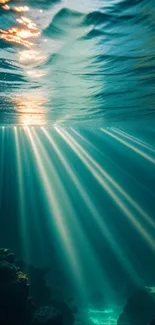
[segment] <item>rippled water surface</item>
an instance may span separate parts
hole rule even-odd
[[[155,66],[155,53],[154,22],[155,10],[153,1],[110,0],[106,1],[100,0],[68,0],[58,1],[32,0],[22,1],[0,0],[0,124],[42,125],[46,124],[55,125],[71,125],[80,123],[82,125],[109,125],[133,121],[154,120],[155,110],[154,104],[155,100],[154,90],[155,86],[154,70]]]

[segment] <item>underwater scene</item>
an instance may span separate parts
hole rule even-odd
[[[152,0],[0,0],[0,325],[155,325],[155,4]]]

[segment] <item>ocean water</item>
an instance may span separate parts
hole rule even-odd
[[[58,1],[46,0],[27,0],[19,1],[0,0],[0,247],[12,248],[17,258],[36,267],[50,267],[47,282],[54,298],[69,303],[73,299],[78,311],[75,315],[75,325],[116,325],[124,304],[137,287],[143,287],[155,293],[155,58],[154,20],[155,9],[153,0],[87,0],[83,1],[67,0]],[[98,296],[103,295],[103,299],[98,306]]]
[[[34,1],[3,1],[0,10],[0,70],[0,124],[27,124],[40,125],[47,124],[66,125],[75,124],[100,126],[127,121],[150,121],[154,116],[154,55],[155,51],[154,32],[154,11],[153,0],[131,1],[113,0],[109,1],[97,0],[74,1],[70,0],[56,1]]]

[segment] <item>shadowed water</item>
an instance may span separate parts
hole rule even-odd
[[[155,65],[154,58],[155,47],[154,36],[154,18],[155,12],[152,0],[135,1],[121,0],[104,1],[98,0],[74,1],[70,0],[58,1],[2,1],[5,5],[1,4],[0,13],[0,124],[28,124],[41,125],[45,124],[68,125],[76,124],[97,126],[118,124],[126,122],[147,121],[154,118],[154,69]]]

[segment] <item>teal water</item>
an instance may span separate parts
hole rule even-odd
[[[0,117],[0,124],[41,125],[49,124],[69,126],[75,124],[94,126],[99,127],[122,123],[127,120],[129,124],[138,119],[141,124],[154,118],[154,55],[155,51],[154,32],[154,0],[144,1],[113,0],[109,1],[95,0],[78,1],[66,0],[58,1],[29,0],[15,1],[1,0],[0,3],[6,3],[6,5],[0,5]]]
[[[0,235],[1,246],[10,247],[27,262],[39,266],[48,266],[52,269],[49,279],[50,284],[57,280],[57,266],[63,273],[65,282],[59,291],[59,297],[65,297],[70,294],[75,296],[83,318],[87,319],[88,323],[103,324],[109,320],[109,324],[115,324],[123,304],[134,287],[140,286],[153,288],[155,284],[154,262],[155,245],[154,234],[155,230],[154,211],[154,176],[155,150],[153,138],[154,130],[147,128],[139,130],[101,129],[56,128],[44,127],[5,127],[0,128],[1,159],[0,182],[1,186],[0,207],[1,222]],[[88,308],[91,293],[99,290],[104,293],[106,300],[106,308],[113,311],[108,313],[99,311],[94,307]]]
[[[67,301],[73,296],[78,310],[74,324],[89,325],[116,325],[124,304],[137,287],[143,287],[155,293],[155,163],[154,54],[155,50],[154,33],[154,4],[152,0],[144,1],[113,0],[109,1],[93,0],[79,1],[70,0],[56,1],[23,1],[0,1],[0,246],[12,249],[18,258],[39,267],[49,267],[50,271],[47,280],[55,298]],[[91,301],[92,293],[100,292],[105,297],[103,306]]]

